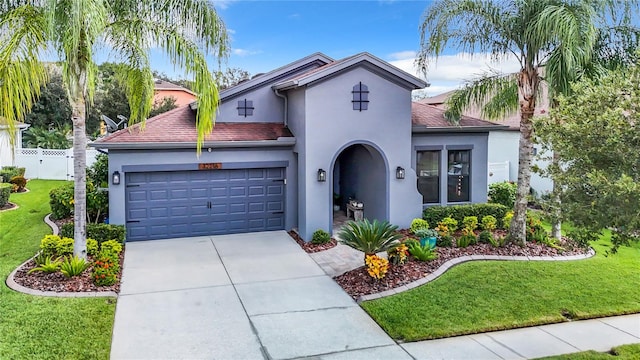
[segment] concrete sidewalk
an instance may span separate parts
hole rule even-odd
[[[522,359],[574,352],[591,349],[605,351],[616,345],[640,342],[640,315],[635,315],[574,322],[412,343],[397,344],[310,258],[285,231],[221,236],[212,236],[127,243],[121,289],[116,309],[111,352],[111,359],[334,359]]]

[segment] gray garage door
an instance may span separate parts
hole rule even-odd
[[[131,241],[193,236],[225,234],[284,229],[284,168],[268,168],[264,169],[226,169],[199,171],[126,173],[126,202],[127,240]]]

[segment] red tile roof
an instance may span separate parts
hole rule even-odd
[[[414,102],[412,104],[412,126],[424,126],[430,128],[444,128],[449,127],[453,128],[460,127],[489,127],[494,126],[498,127],[501,125],[495,123],[463,115],[457,125],[451,123],[444,117],[445,110],[432,105]]]
[[[181,142],[190,143],[195,143],[197,139],[197,133],[195,125],[195,113],[188,104],[147,120],[143,131],[139,123],[127,129],[120,130],[102,139],[96,141],[96,143],[161,143],[166,142],[177,143]],[[249,141],[276,140],[280,137],[293,137],[288,128],[284,127],[282,123],[227,123],[217,122],[212,133],[205,137],[205,141]]]

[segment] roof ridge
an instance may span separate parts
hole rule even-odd
[[[185,104],[187,105],[180,106],[176,108],[163,113],[157,115],[144,121],[145,126],[151,123],[153,123],[163,119],[173,114],[178,112],[178,110],[183,110],[186,108],[190,108],[190,104]],[[130,133],[133,130],[137,129],[141,131],[142,122],[138,122],[128,127],[121,129],[99,140],[102,141],[109,139],[117,138],[126,132]]]

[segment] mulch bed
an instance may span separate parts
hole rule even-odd
[[[289,235],[302,247],[302,249],[308,253],[313,253],[322,251],[330,249],[337,245],[337,241],[333,238],[331,238],[330,242],[323,244],[313,244],[310,242],[306,242],[301,238],[297,232],[293,231],[288,231]]]
[[[28,271],[37,266],[33,259],[18,269],[14,277],[15,282],[23,286],[34,290],[60,292],[101,292],[112,291],[118,293],[120,290],[120,285],[121,271],[117,276],[117,280],[115,284],[110,286],[96,286],[91,278],[92,266],[80,275],[72,278],[67,278],[60,272],[51,273],[35,272],[28,274]],[[124,248],[119,257],[120,267],[122,269],[125,249]],[[91,257],[87,257],[89,261],[92,261]]]
[[[0,211],[10,210],[16,208],[17,206],[16,204],[9,202],[6,203],[6,204],[0,207]]]
[[[549,256],[586,254],[588,250],[579,247],[570,239],[564,237],[558,244],[566,249],[562,252],[542,244],[529,242],[523,247],[513,244],[509,244],[501,248],[496,248],[489,244],[480,243],[463,248],[445,248],[441,247],[435,248],[439,258],[428,262],[419,261],[409,255],[408,261],[403,265],[395,266],[391,264],[385,277],[380,280],[373,279],[367,272],[364,266],[355,269],[333,278],[352,298],[357,299],[362,296],[393,289],[420,279],[434,272],[445,262],[452,259],[468,255],[492,255],[515,256]],[[406,229],[400,232],[407,234]]]

